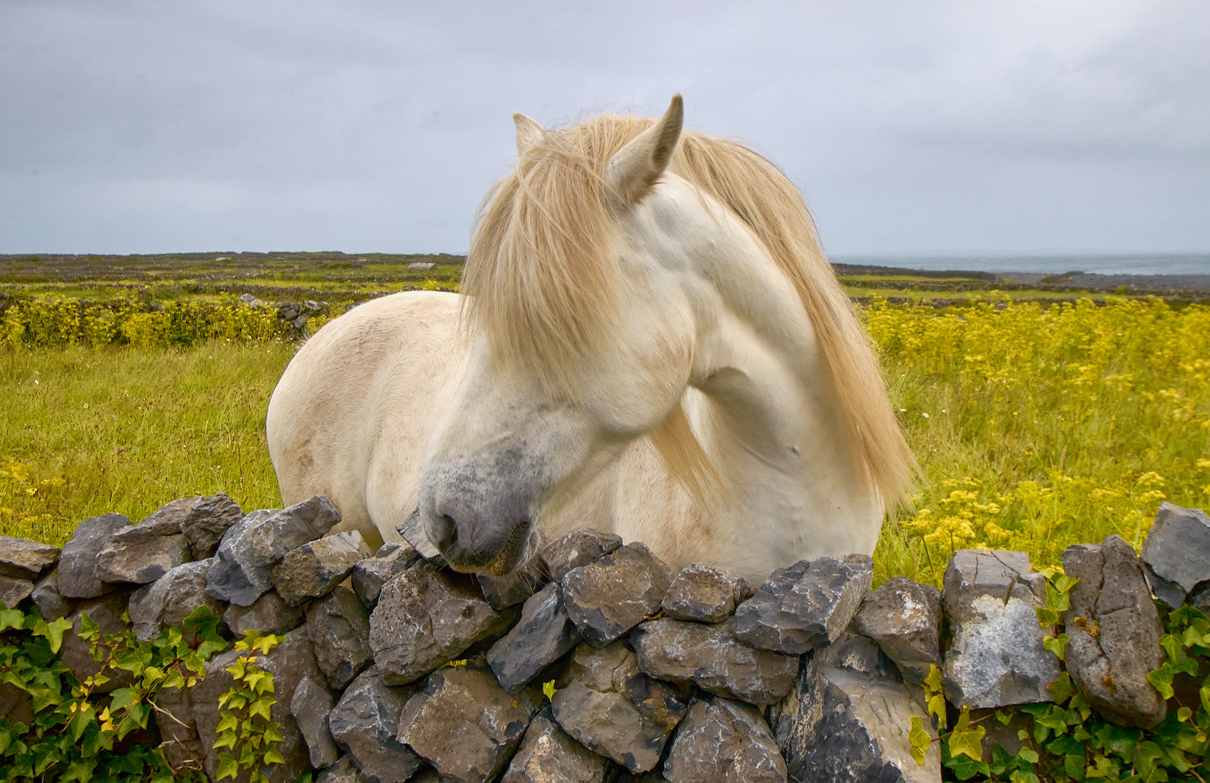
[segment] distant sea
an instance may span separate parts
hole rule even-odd
[[[977,271],[996,273],[1027,273],[1060,274],[1068,272],[1079,272],[1108,275],[1210,275],[1210,253],[1205,254],[1124,255],[1025,255],[1003,256],[962,255],[942,256],[896,256],[862,255],[831,256],[831,260],[836,263],[927,270]]]

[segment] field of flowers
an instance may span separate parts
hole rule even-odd
[[[922,470],[911,504],[886,526],[876,556],[879,580],[898,574],[937,584],[952,550],[972,546],[1026,550],[1037,565],[1057,564],[1064,547],[1117,533],[1138,548],[1161,501],[1210,509],[1210,307],[1175,306],[1156,300],[1044,305],[1003,299],[937,309],[924,305],[891,305],[876,299],[860,308],[870,334],[881,350],[893,400]],[[60,544],[85,516],[114,511],[140,518],[171,497],[227,491],[246,507],[269,507],[277,501],[263,436],[263,407],[294,346],[283,338],[274,310],[243,305],[230,298],[207,302],[177,301],[154,307],[127,299],[86,305],[72,299],[41,296],[10,304],[0,322],[0,417],[9,424],[0,436],[0,533],[40,537]]]

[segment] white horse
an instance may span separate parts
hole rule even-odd
[[[642,541],[674,568],[696,561],[720,565],[756,581],[801,558],[873,552],[887,505],[900,499],[914,464],[891,409],[874,353],[821,250],[801,194],[773,164],[738,143],[683,131],[680,95],[660,120],[606,115],[560,131],[546,131],[532,119],[515,114],[519,162],[483,204],[465,266],[461,296],[440,293],[404,292],[365,303],[321,329],[291,361],[269,404],[268,444],[285,504],[323,492],[341,509],[344,529],[359,529],[369,540],[397,539],[399,525],[419,549],[437,548],[455,570],[506,573],[530,557],[541,541],[581,528],[610,529],[629,541]]]

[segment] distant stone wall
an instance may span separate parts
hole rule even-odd
[[[228,496],[174,500],[138,525],[115,513],[83,521],[63,549],[0,536],[0,600],[10,607],[32,601],[46,618],[70,617],[78,633],[84,611],[108,634],[122,629],[125,611],[140,639],[151,639],[201,605],[209,606],[236,637],[248,629],[285,635],[260,664],[274,675],[284,763],[265,770],[273,781],[294,781],[307,770],[319,770],[317,781],[785,781],[941,780],[936,743],[921,766],[911,758],[907,734],[914,714],[928,726],[920,684],[934,664],[942,670],[948,702],[978,711],[1051,699],[1046,686],[1060,674],[1060,661],[1046,649],[1034,611],[1046,601],[1046,584],[1023,553],[964,550],[953,555],[942,590],[895,577],[871,592],[871,560],[860,556],[799,562],[757,587],[708,565],[673,573],[641,543],[623,544],[616,536],[584,530],[550,543],[524,573],[507,578],[460,575],[404,546],[389,544],[372,554],[359,533],[327,535],[340,513],[321,496],[285,510],[244,513]],[[1210,589],[1210,521],[1204,513],[1164,505],[1139,559],[1121,538],[1069,548],[1063,558],[1068,575],[1079,577],[1066,618],[1067,669],[1101,715],[1126,725],[1153,726],[1163,718],[1167,706],[1144,677],[1161,662],[1159,618],[1150,591],[1173,606],[1189,600],[1204,609]],[[156,715],[158,737],[174,767],[202,767],[214,778],[218,696],[232,685],[230,651],[209,662],[206,679],[191,691],[164,691],[159,705],[182,723]],[[78,636],[66,635],[61,659],[81,679],[99,668]],[[0,685],[0,708],[17,719],[31,709],[22,692]],[[553,679],[556,689],[549,703],[542,686]]]

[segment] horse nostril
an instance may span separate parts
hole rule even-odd
[[[455,520],[447,514],[443,514],[437,519],[430,536],[433,542],[440,550],[444,551],[453,546],[457,540],[457,526]]]

